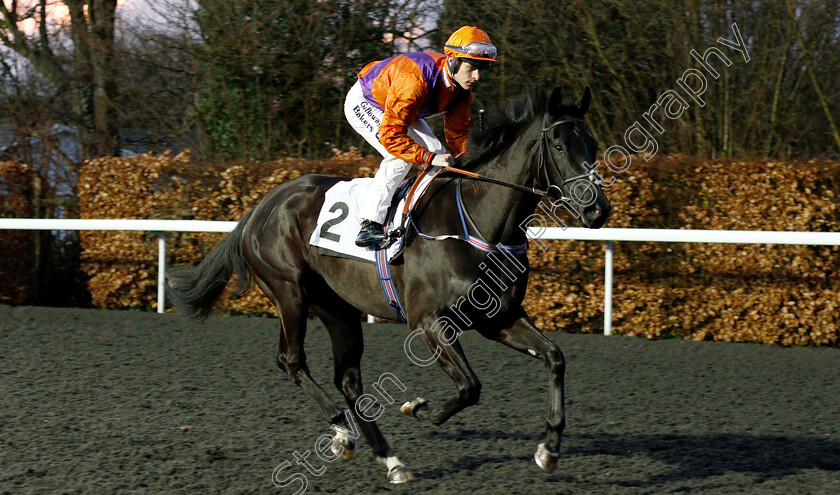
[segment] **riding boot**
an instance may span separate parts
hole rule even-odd
[[[384,232],[384,226],[380,223],[369,220],[364,220],[362,223],[361,229],[355,241],[355,244],[360,247],[365,247],[379,244],[386,240],[388,237]]]

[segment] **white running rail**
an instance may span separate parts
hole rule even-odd
[[[768,244],[799,245],[840,245],[840,233],[828,232],[692,230],[660,229],[609,228],[597,229],[548,227],[528,229],[527,236],[536,245],[542,240],[583,240],[606,241],[605,268],[604,335],[610,335],[612,316],[613,256],[612,241]],[[238,222],[183,220],[88,219],[0,219],[0,230],[59,230],[142,231],[159,232],[158,287],[158,313],[165,312],[165,288],[164,279],[166,250],[165,232],[230,232]]]
[[[165,282],[164,277],[166,265],[166,253],[165,232],[231,232],[238,222],[183,220],[153,220],[131,219],[36,219],[0,218],[0,229],[15,230],[102,231],[141,231],[158,232],[158,287],[157,301],[158,313],[163,313],[165,309]]]
[[[722,243],[763,244],[806,245],[840,245],[840,233],[828,232],[757,231],[701,230],[612,228],[595,229],[549,227],[540,229],[528,228],[527,237],[537,244],[540,239],[549,240],[593,240],[606,241],[605,256],[604,335],[611,335],[612,321],[613,253],[612,241],[653,242]]]

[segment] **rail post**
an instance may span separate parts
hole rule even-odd
[[[613,273],[613,250],[612,241],[607,241],[605,248],[605,285],[604,308],[604,335],[611,335],[612,297]]]
[[[157,305],[157,313],[165,313],[165,280],[166,258],[166,241],[165,243],[166,236],[165,232],[158,232],[158,282]]]

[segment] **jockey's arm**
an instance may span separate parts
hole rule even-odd
[[[436,155],[410,138],[408,134],[408,128],[416,119],[420,108],[428,99],[427,87],[425,81],[413,74],[401,74],[391,84],[387,97],[382,120],[379,130],[379,137],[380,141],[387,151],[394,156],[408,162],[428,165]]]
[[[459,102],[445,114],[444,118],[445,136],[448,147],[452,150],[453,154],[457,157],[462,155],[466,152],[470,121],[471,120],[470,113],[472,101],[472,92],[468,97]]]

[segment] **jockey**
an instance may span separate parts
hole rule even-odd
[[[348,93],[345,102],[345,115],[352,127],[384,157],[359,213],[362,227],[355,242],[358,246],[376,245],[387,239],[383,224],[391,198],[413,164],[419,164],[425,168],[429,166],[452,166],[454,158],[465,153],[470,120],[471,90],[480,77],[480,72],[496,62],[497,51],[486,32],[475,27],[465,26],[452,33],[444,47],[444,54],[433,52],[412,52],[369,63],[358,75],[358,80]],[[451,153],[437,139],[425,119],[444,112],[445,139]]]

